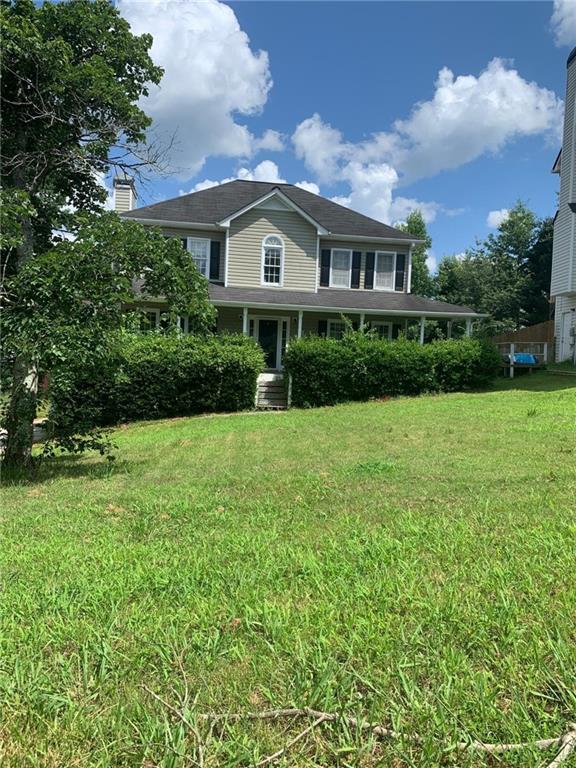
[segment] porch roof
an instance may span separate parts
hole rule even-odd
[[[420,316],[450,318],[477,318],[486,316],[469,307],[451,304],[411,294],[381,291],[368,291],[349,289],[320,289],[316,292],[295,291],[286,289],[227,287],[212,282],[209,287],[210,300],[217,306],[230,306],[292,310],[302,310],[311,312],[364,313],[385,315]]]

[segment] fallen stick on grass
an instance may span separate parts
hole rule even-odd
[[[423,742],[423,737],[416,733],[411,734],[399,732],[379,724],[375,724],[345,715],[320,711],[309,708],[286,708],[244,713],[204,713],[197,715],[197,719],[213,723],[220,722],[237,722],[243,720],[271,720],[287,718],[314,718],[315,722],[296,737],[282,749],[257,764],[258,766],[265,765],[280,757],[294,744],[301,740],[305,735],[323,722],[344,722],[351,728],[368,731],[373,735],[383,738],[402,739],[418,744]],[[576,748],[576,723],[570,723],[568,731],[560,736],[533,741],[510,743],[488,743],[477,740],[456,742],[455,748],[460,751],[473,750],[495,754],[527,748],[548,749],[555,746],[561,749],[547,768],[556,768],[569,757]],[[145,686],[141,686],[156,699],[161,701],[171,710],[179,714],[175,708],[165,702]]]

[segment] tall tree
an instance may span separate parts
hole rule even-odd
[[[53,232],[69,215],[70,206],[81,211],[98,209],[106,195],[98,177],[113,168],[139,173],[162,158],[157,146],[146,142],[146,133],[151,121],[137,105],[141,97],[147,95],[149,84],[159,82],[163,71],[153,63],[149,55],[152,39],[150,35],[134,36],[127,23],[109,0],[72,0],[38,6],[31,0],[4,0],[0,5],[0,31],[3,42],[1,65],[2,84],[1,181],[4,190],[21,194],[24,204],[19,220],[20,234],[14,247],[3,250],[2,275],[17,277],[30,261],[49,250]],[[25,464],[30,458],[38,379],[38,361],[30,349],[20,349],[14,357],[11,394],[6,420],[8,435],[5,456],[7,462]]]
[[[441,261],[435,283],[438,297],[451,302],[467,304],[479,311],[490,315],[490,323],[493,330],[514,329],[535,321],[535,317],[540,318],[545,311],[543,307],[546,288],[549,284],[549,265],[547,261],[551,256],[550,224],[539,222],[534,213],[522,202],[518,202],[511,210],[508,217],[499,227],[497,232],[489,235],[486,239],[467,251],[464,259],[446,258]]]
[[[415,246],[412,251],[411,292],[423,296],[432,296],[434,292],[434,283],[430,274],[427,263],[428,252],[432,245],[432,240],[429,234],[422,214],[420,210],[414,210],[408,216],[405,222],[399,226],[400,229],[413,235],[417,239],[424,241]]]
[[[534,242],[529,251],[526,264],[528,278],[524,298],[525,316],[527,324],[533,324],[543,322],[550,319],[551,310],[550,303],[550,288],[551,278],[554,222],[552,217],[548,217],[538,223]]]

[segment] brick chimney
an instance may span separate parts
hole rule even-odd
[[[118,214],[132,210],[135,206],[137,195],[134,180],[129,176],[123,173],[115,176],[113,180],[114,196],[114,209]]]

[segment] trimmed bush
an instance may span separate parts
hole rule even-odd
[[[203,337],[150,334],[123,334],[111,348],[109,358],[100,361],[91,369],[70,369],[54,372],[50,388],[51,402],[50,418],[58,434],[64,432],[74,424],[75,432],[126,421],[162,418],[209,412],[237,411],[254,407],[257,379],[265,361],[260,348],[253,340],[243,336],[225,336]]]
[[[285,368],[292,377],[292,404],[301,407],[311,407],[397,395],[417,395],[427,392],[452,391],[487,386],[497,373],[500,361],[496,348],[476,339],[441,341],[425,345],[402,339],[392,342],[361,332],[350,332],[340,340],[313,336],[292,341],[286,353]]]

